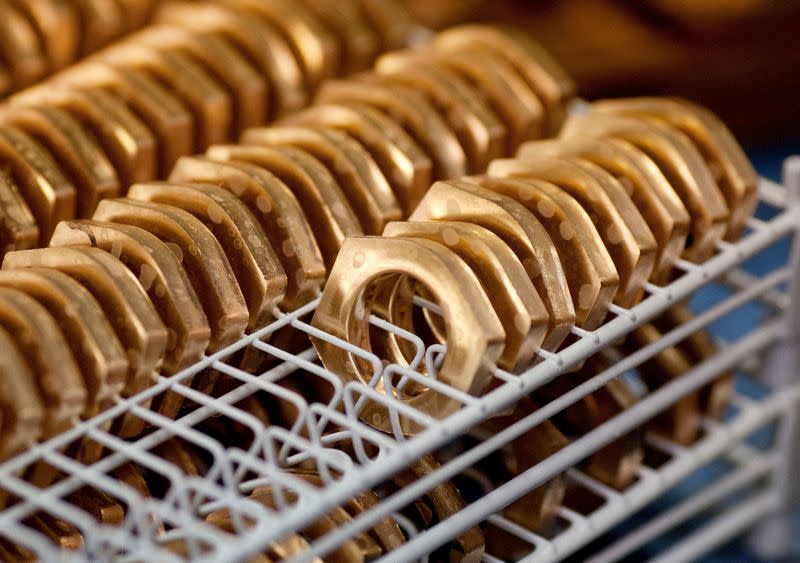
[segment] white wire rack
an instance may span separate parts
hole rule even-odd
[[[664,561],[688,560],[752,526],[766,515],[783,512],[797,496],[792,473],[797,454],[794,439],[800,391],[795,347],[800,330],[794,311],[800,295],[797,271],[800,255],[796,234],[800,226],[800,160],[787,163],[787,187],[763,181],[760,200],[775,213],[771,220],[751,220],[748,234],[736,244],[721,243],[717,255],[702,265],[679,262],[682,274],[667,287],[647,286],[647,297],[632,309],[611,308],[608,322],[593,332],[574,329],[574,343],[556,354],[542,353],[542,361],[520,375],[494,370],[500,386],[480,398],[466,395],[415,371],[424,357],[430,367],[446,350],[441,346],[425,347],[419,338],[375,318],[374,325],[416,343],[418,352],[410,368],[383,364],[377,356],[313,329],[307,321],[317,302],[279,317],[276,322],[175,376],[163,378],[147,390],[0,465],[0,487],[15,498],[0,514],[0,537],[27,548],[41,560],[150,561],[182,560],[237,561],[256,556],[274,541],[307,526],[367,488],[380,491],[383,483],[420,457],[451,445],[474,427],[705,286],[714,283],[728,287],[724,297],[681,326],[499,432],[460,450],[433,472],[400,489],[381,493],[381,501],[315,541],[298,562],[326,555],[355,534],[369,529],[388,515],[394,515],[407,534],[407,542],[385,558],[399,562],[422,558],[474,525],[497,528],[527,544],[524,561],[554,561],[566,558],[656,499],[660,499],[686,477],[718,458],[730,467],[724,477],[591,553],[595,562],[616,561],[686,521],[724,504],[697,533],[687,536],[660,555]],[[702,327],[733,319],[742,334],[721,346],[718,354],[681,377],[644,396],[639,402],[511,480],[484,486],[477,498],[449,518],[419,531],[401,511],[442,481],[475,474],[480,461],[517,437]],[[767,392],[757,399],[738,394],[725,421],[705,421],[702,440],[685,449],[649,436],[647,448],[660,452],[661,463],[643,466],[635,483],[623,491],[613,491],[581,471],[581,461],[621,435],[641,426],[681,398],[703,387],[724,371],[744,367],[760,372],[767,355]],[[581,512],[564,504],[556,531],[540,536],[503,518],[503,507],[565,470],[573,489],[599,500],[591,511]],[[320,366],[312,348],[293,349],[304,334],[326,339],[373,364],[375,373],[370,384],[346,383]],[[396,386],[412,379],[463,403],[463,407],[445,420],[435,420],[374,389],[380,380]],[[379,433],[359,421],[358,412],[367,400],[385,404],[393,414],[414,418],[425,430],[410,438]],[[123,521],[103,527],[70,496],[85,485],[103,491],[125,508]],[[30,519],[42,510],[75,527],[83,543],[61,551]],[[791,241],[793,257],[758,277],[743,271],[745,261],[783,240]],[[205,461],[199,474],[187,475],[157,452],[160,445],[176,437]],[[225,394],[211,397],[184,384],[193,375],[214,368],[233,383]],[[152,430],[137,440],[123,441],[104,429],[121,414],[143,418]],[[174,421],[145,408],[152,398],[171,389],[192,404]],[[291,424],[269,424],[242,404],[250,395],[293,412]],[[94,465],[82,465],[63,452],[76,440],[90,440],[104,445],[109,453]],[[254,375],[236,368],[230,358],[239,357],[244,349],[257,350],[272,360],[268,369]],[[161,485],[146,492],[119,477],[119,468],[131,465]],[[56,468],[62,476],[49,486],[36,487],[24,477],[36,465]],[[206,524],[205,515],[222,508],[231,511],[232,533]],[[765,451],[748,445],[748,437],[769,426],[777,436]],[[271,486],[276,506],[270,509],[247,498],[255,487]],[[318,472],[324,486],[315,488],[292,473],[291,468],[312,466]],[[736,314],[753,301],[762,303],[766,311],[758,322]],[[731,497],[745,499],[738,506],[722,503]],[[285,383],[294,376],[301,377],[299,386]],[[498,561],[489,548],[483,560]],[[183,553],[167,547],[181,543]]]

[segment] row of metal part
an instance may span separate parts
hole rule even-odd
[[[91,216],[100,199],[124,195],[130,184],[166,177],[178,157],[205,150],[210,144],[233,141],[245,128],[261,125],[307,105],[322,80],[367,68],[380,52],[406,44],[414,28],[392,0],[364,0],[303,2],[238,0],[234,2],[167,2],[153,16],[154,24],[8,100],[0,109],[0,256],[8,251],[46,245],[56,224],[61,220]]]

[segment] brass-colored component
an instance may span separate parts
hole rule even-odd
[[[168,332],[138,281],[120,260],[100,249],[86,247],[36,249],[9,253],[4,260],[3,269],[30,268],[55,268],[78,280],[92,295],[103,309],[106,317],[111,323],[128,357],[130,366],[122,396],[131,396],[153,384],[157,369],[161,366],[168,341]],[[140,419],[131,415],[121,422],[120,435],[124,437],[139,435],[145,423]]]
[[[0,539],[0,559],[4,561],[19,563],[38,563],[39,560],[33,552],[23,545],[13,543],[4,539]]]
[[[169,332],[166,351],[160,371],[167,375],[176,373],[200,359],[210,341],[210,330],[206,316],[181,263],[169,247],[154,235],[138,227],[115,223],[105,223],[89,220],[61,222],[54,235],[50,245],[55,247],[74,246],[94,246],[112,254],[121,260],[139,281]],[[175,416],[183,398],[172,393],[160,401],[157,410],[166,416]],[[191,380],[183,380],[184,384],[189,384]]]
[[[691,444],[697,437],[700,430],[702,415],[699,402],[699,393],[695,392],[685,396],[679,400],[667,410],[656,416],[651,423],[653,430],[682,445]],[[639,375],[649,388],[657,388],[683,376],[691,369],[692,365],[684,354],[675,347],[668,347],[638,367]],[[632,332],[628,337],[623,348],[630,352],[656,342],[662,338],[660,331],[651,324],[645,324]]]
[[[381,49],[381,39],[360,8],[358,0],[305,0],[301,2],[334,34],[342,50],[341,54],[340,73],[344,75],[369,68]]]
[[[78,282],[64,273],[52,269],[32,268],[33,269],[0,270],[0,286],[19,290],[33,298],[48,311],[57,323],[80,370],[86,391],[86,410],[81,414],[85,417],[93,416],[106,407],[119,395],[124,386],[128,370],[128,357],[101,307],[88,291]]]
[[[12,337],[17,349],[25,359],[45,408],[45,415],[41,438],[49,438],[70,428],[86,410],[87,395],[82,377],[63,334],[55,320],[41,304],[20,290],[0,286],[0,326]]]
[[[40,235],[39,244],[46,244],[49,239],[56,224],[61,220],[74,217],[76,209],[76,192],[74,187],[63,175],[51,156],[40,144],[18,129],[6,126],[0,128],[0,169],[5,169],[15,179],[22,195],[32,212],[38,226]]]
[[[215,184],[233,193],[246,205],[260,223],[279,259],[287,276],[287,286],[283,306],[289,309],[299,307],[317,296],[326,274],[324,262],[308,222],[297,200],[286,185],[265,169],[244,163],[215,161],[204,157],[185,157],[179,160],[170,177],[170,181],[178,183],[193,182]]]
[[[615,139],[576,138],[531,142],[521,147],[517,155],[522,160],[544,157],[566,158],[581,158],[601,167],[616,177],[629,194],[650,228],[658,245],[658,254],[651,279],[658,283],[667,282],[675,261],[680,258],[686,245],[690,219],[688,212],[674,190],[656,164],[643,152],[627,142]]]
[[[40,239],[38,226],[16,183],[8,172],[0,170],[0,257],[13,250],[22,250],[36,247]]]
[[[287,284],[286,275],[266,235],[255,217],[237,197],[227,190],[211,185],[199,184],[185,185],[162,183],[151,183],[134,185],[129,192],[129,198],[142,201],[173,206],[188,212],[200,219],[216,238],[227,255],[250,313],[249,317],[248,330],[259,328],[274,318],[273,310],[283,298]]]
[[[399,0],[357,0],[366,17],[377,31],[383,45],[383,52],[408,47],[411,42],[412,35],[420,29],[411,16],[409,12]]]
[[[114,169],[96,140],[66,111],[55,107],[40,106],[38,107],[17,107],[7,108],[0,116],[0,122],[14,126],[30,135],[51,153],[57,161],[63,173],[67,175],[76,189],[76,209],[79,216],[90,216],[101,199],[119,195],[120,186]]]
[[[329,127],[343,130],[360,142],[373,157],[392,188],[403,210],[405,216],[411,213],[431,183],[431,173],[432,163],[430,159],[409,135],[394,121],[375,109],[361,105],[323,104],[314,106],[284,119],[282,123],[294,124],[310,127]]]
[[[73,504],[83,510],[96,519],[99,524],[104,525],[121,525],[125,516],[123,506],[103,491],[92,487],[86,486],[68,495],[67,499]]]
[[[327,268],[331,268],[343,240],[349,236],[359,236],[364,235],[356,215],[335,179],[324,165],[317,159],[306,151],[289,146],[220,145],[209,148],[206,154],[211,159],[218,160],[247,162],[262,167],[275,175],[292,190],[306,214],[313,229]]]
[[[9,67],[14,83],[18,85],[28,85],[43,76],[48,71],[48,62],[45,55],[42,51],[40,42],[35,30],[27,18],[18,9],[13,2],[1,2],[0,7],[0,54],[5,64]]]
[[[433,165],[432,176],[434,180],[438,180],[463,176],[467,173],[466,155],[457,138],[442,117],[427,98],[411,88],[397,85],[387,85],[377,80],[368,80],[369,75],[363,75],[354,79],[342,80],[328,80],[320,87],[315,99],[316,103],[361,104],[372,106],[384,112],[405,129],[430,157]]]
[[[734,391],[734,378],[731,370],[722,374],[711,383],[700,389],[699,394],[700,407],[705,416],[712,419],[721,419],[729,403]],[[702,329],[693,333],[677,344],[676,348],[681,351],[692,365],[697,365],[713,357],[717,352],[716,347],[709,333]],[[652,322],[662,334],[681,326],[693,320],[694,316],[689,308],[685,305],[675,305]]]
[[[10,99],[11,108],[29,105],[50,106],[65,110],[96,138],[115,169],[120,185],[123,189],[132,183],[151,180],[157,175],[157,166],[156,142],[149,128],[120,100],[108,92],[101,90],[82,90],[49,82],[45,85],[25,90]]]
[[[480,178],[480,185],[486,188],[513,198],[523,204],[534,215],[548,233],[559,255],[569,288],[576,316],[575,324],[587,330],[593,330],[599,326],[605,318],[607,311],[617,292],[619,284],[619,277],[610,260],[607,252],[597,256],[590,256],[593,247],[585,241],[587,229],[573,226],[570,215],[561,208],[558,201],[547,194],[548,187],[558,189],[554,184],[537,190],[538,185],[545,182],[533,179],[528,180]]]
[[[80,549],[83,545],[83,537],[79,529],[70,523],[43,510],[35,513],[23,522],[44,536],[59,548],[65,550],[75,550]]]
[[[170,2],[160,8],[156,17],[157,22],[190,28],[204,35],[216,36],[228,42],[244,55],[256,68],[259,73],[267,78],[268,96],[261,103],[267,116],[274,117],[296,110],[306,105],[308,96],[304,88],[302,69],[292,53],[288,44],[275,28],[267,23],[226,7],[197,2]]]
[[[116,66],[93,59],[67,69],[58,75],[56,81],[75,88],[90,89],[102,88],[111,92],[130,107],[147,125],[157,140],[157,148],[159,156],[159,175],[166,175],[180,156],[191,153],[194,145],[194,125],[192,117],[177,97],[146,72],[137,68]]]
[[[680,130],[694,143],[707,164],[725,199],[731,213],[728,231],[725,236],[727,240],[735,240],[740,237],[748,219],[752,216],[757,204],[758,176],[734,136],[721,120],[709,110],[687,100],[663,98],[632,98],[615,100],[602,100],[593,104],[593,110],[597,112],[635,116],[666,123]]]
[[[369,235],[381,233],[386,223],[403,218],[402,209],[387,180],[369,153],[356,141],[340,131],[303,127],[278,126],[253,129],[245,132],[242,139],[245,144],[264,145],[288,145],[300,148],[310,153],[325,164],[333,175],[359,218],[364,232]]]
[[[264,123],[267,118],[267,104],[269,87],[265,79],[251,62],[225,39],[211,34],[202,34],[175,26],[163,25],[153,25],[131,37],[130,41],[173,52],[183,53],[202,65],[206,70],[220,85],[224,86],[232,101],[232,120],[229,138],[235,139],[244,129]]]
[[[73,3],[48,0],[17,0],[15,3],[20,11],[24,13],[33,25],[45,51],[48,64],[48,70],[52,71],[60,69],[72,63],[78,56],[81,23]]]
[[[384,236],[410,238],[425,238],[448,247],[469,265],[482,285],[506,333],[505,347],[498,361],[498,366],[508,371],[519,371],[527,368],[544,340],[548,328],[549,316],[546,308],[520,261],[508,246],[496,235],[489,230],[475,224],[451,221],[429,222],[409,222],[390,222],[384,231]],[[429,317],[429,322],[435,320]]]
[[[201,472],[193,456],[183,444],[180,439],[172,438],[162,442],[153,449],[154,453],[168,462],[172,464],[182,473],[188,477],[200,476]]]
[[[0,425],[2,429],[0,445],[0,460],[4,460],[24,450],[41,437],[46,419],[50,416],[47,412],[48,407],[42,402],[33,369],[28,363],[9,331],[0,326],[0,348],[3,352],[0,356],[0,376],[4,383],[0,389]]]
[[[462,145],[467,155],[470,172],[483,172],[491,160],[505,155],[505,141],[508,133],[504,125],[477,91],[457,73],[431,61],[400,52],[381,56],[374,67],[381,76],[382,82],[388,85],[399,84],[413,88],[427,96],[445,118]]]
[[[481,187],[477,182],[467,179],[435,183],[409,219],[413,221],[442,220],[471,222],[486,228],[498,235],[514,252],[522,263],[546,307],[549,315],[549,330],[541,347],[549,351],[555,351],[566,337],[575,321],[575,313],[563,269],[555,247],[543,226],[527,208],[511,198]]]
[[[620,209],[616,206],[627,196],[621,186],[603,180],[600,176],[586,169],[586,165],[559,159],[538,158],[534,160],[495,160],[489,168],[489,176],[537,178],[555,184],[570,194],[583,206],[594,222],[615,264],[621,282],[615,301],[622,306],[631,306],[640,300],[644,291],[644,287],[654,267],[656,247],[655,239],[629,199],[625,203],[631,204]]]
[[[438,522],[442,522],[466,507],[466,503],[457,488],[449,481],[445,481],[425,492],[425,497],[430,504]],[[452,562],[472,562],[481,560],[484,552],[484,540],[483,535],[479,527],[473,526],[463,532],[453,539],[449,545],[448,560]],[[419,479],[425,477],[440,468],[440,464],[430,455],[426,455],[392,478],[394,482],[400,489],[409,486]]]
[[[468,52],[473,50],[490,52],[506,59],[526,81],[540,99],[545,108],[545,121],[544,136],[552,136],[557,134],[566,117],[567,106],[575,94],[575,84],[558,63],[553,59],[549,53],[528,36],[510,29],[480,25],[462,25],[438,33],[433,40],[433,47],[439,52]]]
[[[232,269],[219,243],[202,222],[186,211],[167,205],[161,205],[125,198],[102,201],[93,218],[98,221],[107,221],[136,226],[150,232],[168,245],[171,251],[177,255],[204,309],[211,331],[211,337],[208,348],[212,352],[229,345],[241,337],[247,325],[249,316],[245,302]]]
[[[83,29],[81,44],[81,51],[84,55],[96,51],[122,33],[125,23],[125,15],[121,10],[121,6],[114,0],[77,0],[75,3]]]
[[[448,352],[438,374],[439,380],[464,392],[477,395],[484,391],[491,379],[488,371],[501,354],[505,336],[502,326],[479,282],[467,265],[450,250],[440,244],[426,240],[377,237],[361,237],[346,240],[335,263],[312,321],[312,326],[369,350],[369,318],[373,285],[382,276],[403,274],[424,284],[442,308],[447,334]],[[347,380],[368,382],[372,374],[364,372],[370,368],[340,347],[312,337],[312,341],[325,367]],[[394,391],[399,398],[415,408],[437,418],[443,418],[460,408],[460,404],[429,389],[413,396]],[[373,402],[366,405],[359,416],[367,423],[385,432],[393,431],[389,413],[385,407]],[[417,422],[400,416],[401,431],[410,435],[422,429]],[[384,392],[383,381],[376,388]]]
[[[301,63],[307,89],[313,91],[326,79],[334,76],[339,72],[340,62],[340,46],[336,39],[302,4],[291,0],[272,0],[267,3],[260,0],[215,0],[215,1],[258,17],[278,29],[288,42],[295,56]]]
[[[95,57],[116,67],[140,69],[155,78],[170,89],[170,93],[180,100],[192,115],[194,136],[194,151],[200,151],[210,144],[228,140],[232,122],[232,103],[230,98],[221,86],[197,63],[191,57],[179,52],[163,50],[133,41],[127,41],[105,49]]]
[[[729,211],[722,195],[699,152],[684,134],[667,126],[639,119],[605,115],[597,113],[581,116],[573,116],[565,125],[563,135],[568,138],[589,136],[611,137],[628,141],[644,152],[654,160],[681,199],[691,217],[690,229],[691,239],[684,253],[685,258],[695,261],[701,261],[712,255],[716,249],[716,243],[721,240],[727,228]]]

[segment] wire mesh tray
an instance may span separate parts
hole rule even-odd
[[[748,259],[783,240],[792,240],[800,222],[800,208],[789,204],[785,188],[763,181],[761,202],[775,212],[771,220],[751,220],[748,234],[738,243],[721,243],[717,255],[702,265],[680,262],[681,275],[666,287],[647,285],[647,297],[632,310],[612,306],[608,321],[593,333],[573,328],[574,342],[557,354],[541,352],[542,361],[521,375],[493,370],[500,386],[482,397],[471,397],[408,368],[382,364],[378,357],[314,329],[307,321],[317,302],[280,317],[274,323],[177,375],[160,379],[153,387],[129,399],[120,399],[113,408],[0,465],[2,489],[19,500],[0,513],[0,537],[31,549],[41,560],[115,560],[138,561],[195,559],[229,561],[254,557],[272,542],[306,526],[367,488],[375,488],[423,455],[445,447],[487,419],[703,287],[720,282],[728,288],[726,296],[688,322],[501,431],[461,451],[431,473],[383,498],[375,505],[312,543],[303,560],[326,554],[356,533],[368,529],[387,515],[395,515],[409,541],[388,557],[404,561],[424,556],[476,523],[487,522],[535,546],[526,561],[552,561],[570,554],[671,487],[681,478],[797,405],[800,391],[793,385],[758,402],[737,400],[738,415],[718,426],[707,426],[705,437],[693,447],[669,452],[673,459],[656,469],[643,469],[635,485],[622,492],[610,491],[580,471],[579,462],[624,432],[638,427],[679,399],[787,337],[790,325],[784,312],[792,301],[787,286],[793,271],[785,262],[757,278],[738,268]],[[507,482],[497,485],[447,520],[419,533],[399,511],[431,488],[466,471],[491,452],[693,332],[755,301],[767,304],[768,313],[723,348],[721,352],[682,377],[643,397],[635,406],[570,443],[559,452]],[[601,507],[585,516],[563,507],[561,516],[570,524],[553,537],[540,537],[512,525],[498,513],[505,505],[567,469],[571,479],[603,499]],[[343,382],[318,364],[313,348],[293,350],[299,332],[328,340],[371,362],[376,370],[370,385]],[[435,420],[374,389],[376,383],[390,379],[395,386],[416,380],[460,402],[464,407],[445,420]],[[381,402],[398,415],[412,417],[426,429],[412,438],[378,433],[360,421],[357,414],[365,400]],[[115,526],[98,526],[95,519],[70,500],[72,494],[87,485],[103,491],[125,508],[124,518]],[[48,512],[79,530],[82,544],[69,551],[58,550],[47,537],[27,523],[39,510]],[[175,437],[201,453],[206,465],[198,475],[186,475],[156,451]],[[294,412],[296,421],[288,427],[269,424],[244,409],[241,403],[257,392]],[[194,374],[213,368],[231,380],[230,390],[219,398],[200,393],[183,383]],[[123,441],[106,431],[107,423],[124,413],[145,419],[152,431],[133,441]],[[173,421],[146,408],[152,398],[169,390],[182,395],[191,406]],[[92,466],[81,465],[62,452],[79,438],[101,443],[109,454]],[[424,348],[420,339],[374,317],[372,324],[417,344],[417,364],[424,356],[434,366],[447,350],[440,345]],[[231,360],[248,348],[273,358],[270,369],[254,375],[233,367]],[[117,476],[131,461],[163,485],[145,494]],[[55,484],[40,489],[22,477],[36,465],[54,468],[63,475]],[[301,372],[325,390],[324,398],[307,399],[307,388],[293,389],[281,384],[290,374]],[[638,541],[669,527],[675,516],[703,509],[705,503],[682,506],[640,533]],[[740,469],[748,475],[769,473],[777,462],[777,454],[763,460],[739,456]],[[204,515],[223,508],[231,511],[232,534],[205,523]],[[248,492],[265,485],[274,490],[275,506],[273,510],[247,499]],[[290,468],[313,465],[324,485],[312,487],[291,473]],[[753,518],[775,506],[771,496],[747,513]],[[705,492],[710,502],[735,486],[728,484]],[[219,429],[236,438],[233,444],[218,437]],[[635,549],[634,543],[612,549]],[[179,543],[183,550],[168,549]]]

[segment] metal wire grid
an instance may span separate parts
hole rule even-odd
[[[375,318],[372,323],[418,345],[411,367],[383,366],[379,357],[314,329],[306,321],[317,301],[289,314],[276,311],[277,321],[175,376],[160,379],[153,387],[129,399],[120,399],[114,407],[0,465],[0,484],[20,500],[0,513],[0,536],[29,547],[42,560],[180,560],[163,546],[180,540],[192,559],[231,561],[257,555],[275,540],[304,527],[367,488],[374,487],[425,454],[438,449],[611,343],[715,279],[725,279],[737,290],[714,307],[516,423],[442,465],[440,469],[399,490],[337,530],[317,540],[303,561],[326,553],[389,514],[394,514],[410,540],[390,556],[394,561],[421,557],[467,528],[487,519],[499,523],[499,509],[553,476],[572,467],[623,432],[641,425],[680,398],[702,387],[723,371],[786,338],[791,325],[781,311],[791,302],[784,288],[794,272],[786,264],[755,281],[736,267],[780,239],[793,237],[800,223],[800,210],[782,187],[764,181],[761,192],[762,202],[779,209],[771,221],[751,220],[749,234],[738,243],[721,243],[718,254],[703,265],[679,262],[683,275],[666,287],[647,285],[648,296],[633,309],[611,308],[610,320],[593,333],[574,328],[575,342],[557,354],[541,352],[543,361],[519,376],[497,369],[492,373],[503,384],[481,398],[466,395],[416,370],[423,357],[433,367],[446,351],[442,345],[425,348],[419,338]],[[650,394],[635,405],[517,477],[497,487],[444,522],[418,533],[398,511],[438,484],[465,471],[488,454],[679,340],[753,300],[763,300],[780,310],[716,356],[675,381]],[[798,406],[798,388],[793,385],[761,402],[746,405],[734,421],[714,429],[693,448],[677,453],[671,463],[655,472],[644,470],[638,483],[625,493],[610,495],[604,508],[588,517],[564,512],[571,524],[558,538],[535,538],[531,560],[553,560],[567,555],[669,488],[676,480],[736,443],[748,432]],[[346,383],[318,365],[312,348],[293,354],[269,342],[284,333],[306,333],[332,342],[371,363],[375,371],[370,384]],[[374,389],[380,380],[388,390],[414,380],[462,403],[463,408],[445,420],[435,420]],[[85,484],[101,489],[126,506],[125,520],[118,526],[98,526],[92,517],[64,499]],[[42,509],[74,525],[83,536],[83,547],[71,552],[58,551],[46,537],[26,524],[26,518]],[[266,425],[236,404],[258,391],[292,404],[298,413],[292,426]],[[202,451],[209,461],[204,476],[187,476],[152,450],[173,436]],[[163,495],[146,498],[111,474],[129,460],[167,482]],[[206,395],[183,384],[188,378],[212,367],[238,383],[220,398]],[[279,384],[283,378],[302,369],[330,387],[326,401],[313,401]],[[139,439],[126,443],[105,431],[106,424],[124,412],[144,419],[154,431]],[[393,436],[381,434],[360,422],[357,415],[367,399],[388,406],[397,430]],[[149,400],[170,389],[197,405],[174,421],[146,409]],[[276,359],[272,368],[253,376],[225,362],[244,348],[256,349]],[[81,438],[104,444],[110,455],[89,467],[62,454],[66,446]],[[251,435],[245,448],[223,443],[198,428],[210,419],[221,419]],[[65,477],[52,485],[39,489],[21,478],[25,471],[38,463],[56,467]],[[317,489],[297,479],[287,469],[311,462],[326,486]],[[230,534],[204,523],[205,514],[223,508],[230,510],[234,532]],[[263,484],[273,487],[275,511],[247,499],[246,493]],[[399,433],[398,416],[414,418],[426,430],[407,440]],[[574,469],[571,476],[596,489],[598,484]],[[759,505],[762,511],[774,508],[773,495]],[[347,445],[350,456],[336,445]]]

